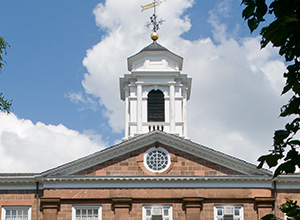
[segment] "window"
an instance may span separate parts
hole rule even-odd
[[[163,122],[165,121],[164,108],[164,94],[159,90],[151,90],[148,94],[148,122],[154,121],[152,122],[159,122],[157,121]]]
[[[31,218],[31,207],[27,206],[3,206],[2,209],[2,220],[30,220]]]
[[[171,157],[168,151],[161,147],[152,147],[145,152],[144,157],[144,165],[148,170],[152,172],[156,172],[161,173],[165,171],[170,167],[171,163]]]
[[[72,220],[101,220],[102,213],[101,212],[101,206],[73,206],[72,211]]]
[[[243,207],[241,206],[215,206],[214,209],[214,220],[243,220]]]
[[[143,206],[143,220],[172,220],[172,206]]]

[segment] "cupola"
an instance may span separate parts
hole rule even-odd
[[[125,135],[123,139],[126,140],[129,138],[155,130],[159,130],[180,136],[187,139],[187,101],[190,97],[191,85],[191,78],[188,78],[186,74],[182,74],[183,58],[170,51],[156,42],[158,35],[153,36],[151,35],[153,42],[136,54],[128,58],[128,69],[129,73],[120,78],[120,92],[121,98],[125,103]]]

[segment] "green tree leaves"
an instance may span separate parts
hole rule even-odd
[[[5,112],[10,113],[11,105],[12,105],[11,101],[6,100],[2,95],[2,93],[0,93],[0,111],[4,111]]]
[[[288,103],[282,106],[280,117],[292,117],[292,121],[286,124],[284,128],[279,130],[275,131],[273,139],[273,148],[270,154],[264,155],[258,159],[259,163],[258,168],[262,168],[265,163],[270,167],[276,167],[273,177],[286,173],[295,173],[296,167],[300,168],[300,141],[294,137],[299,132],[300,126],[300,64],[299,60],[300,54],[300,0],[272,0],[268,6],[265,0],[243,0],[241,4],[245,6],[241,16],[248,22],[248,26],[251,32],[257,29],[261,22],[265,21],[264,16],[268,14],[274,16],[271,22],[265,26],[261,28],[260,33],[262,37],[261,44],[261,48],[265,47],[270,43],[275,47],[279,47],[279,54],[284,57],[288,65],[287,72],[282,75],[286,80],[286,84],[283,89],[282,95],[287,94],[289,91],[292,95]],[[288,200],[279,208],[288,215],[288,219],[300,220],[300,207],[296,202]],[[263,217],[262,220],[273,220],[280,219],[271,214]]]
[[[0,36],[0,71],[5,62],[4,62],[3,58],[3,54],[6,54],[6,49],[9,45],[7,43],[2,36],[1,38]],[[11,108],[12,103],[4,98],[1,92],[0,95],[0,111],[3,111],[9,113]]]
[[[246,20],[247,20],[249,29],[250,29],[252,33],[258,26],[260,22],[264,21],[264,17],[267,12],[268,8],[264,0],[255,0],[257,1],[251,0],[243,0],[242,3],[242,4],[246,5],[246,7],[243,11],[242,13],[242,17]]]
[[[269,14],[275,17],[269,24],[261,28],[261,37],[262,35],[261,46],[263,48],[270,43],[275,47],[279,47],[279,54],[285,57],[286,62],[288,62],[287,72],[283,74],[287,84],[283,87],[282,95],[292,91],[292,95],[288,103],[282,106],[280,117],[293,117],[292,122],[286,124],[285,128],[277,131],[275,131],[273,139],[274,140],[273,149],[270,154],[264,155],[259,158],[260,163],[258,167],[261,168],[265,162],[270,167],[276,167],[274,177],[282,173],[293,173],[296,167],[300,167],[299,162],[299,154],[300,140],[293,139],[300,129],[299,122],[300,124],[300,64],[299,60],[300,54],[300,0],[272,0],[268,6],[265,0],[243,0],[242,3],[245,7],[242,14],[243,18],[248,21],[248,26],[251,32],[258,28],[261,22],[264,22],[264,16]],[[281,163],[278,162],[282,159]]]
[[[3,56],[3,54],[6,54],[6,49],[9,45],[8,44],[4,39],[3,37],[0,37],[0,69],[1,69],[4,63]]]

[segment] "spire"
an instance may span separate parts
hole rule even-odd
[[[155,1],[151,3],[144,6],[140,6],[142,7],[142,13],[145,10],[152,8],[154,8],[154,12],[152,16],[150,18],[150,22],[147,23],[147,27],[150,27],[152,24],[152,29],[153,31],[151,35],[151,39],[155,42],[158,38],[159,36],[157,32],[159,28],[159,26],[165,21],[161,19],[158,20],[158,17],[156,13],[156,6],[158,6],[162,3],[161,2],[160,0],[153,0]]]

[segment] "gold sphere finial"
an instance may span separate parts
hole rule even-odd
[[[156,41],[158,39],[159,35],[158,36],[157,32],[153,32],[151,35],[151,39],[154,41]]]

